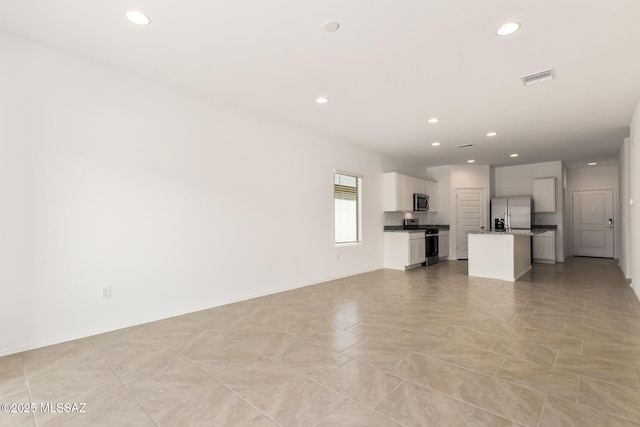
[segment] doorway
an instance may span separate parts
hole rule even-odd
[[[457,226],[457,259],[468,259],[468,233],[471,231],[478,231],[484,229],[487,219],[487,210],[485,198],[485,189],[481,188],[473,189],[456,189],[456,204]]]
[[[572,213],[573,255],[578,256],[609,258],[614,258],[614,222],[613,189],[604,190],[572,191]]]

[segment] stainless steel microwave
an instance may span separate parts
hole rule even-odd
[[[415,193],[413,196],[413,210],[417,212],[424,211],[428,211],[429,209],[429,196],[427,195]]]

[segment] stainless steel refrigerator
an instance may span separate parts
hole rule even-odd
[[[495,229],[496,220],[504,220],[504,224],[507,225],[510,219],[510,225],[512,229],[531,229],[533,222],[533,202],[531,197],[510,197],[508,198],[495,198],[491,199],[491,228]]]

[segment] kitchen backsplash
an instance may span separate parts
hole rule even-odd
[[[417,218],[420,224],[428,224],[428,213],[392,212],[384,212],[384,225],[387,226],[397,225],[399,226],[403,225],[403,219],[408,218]]]

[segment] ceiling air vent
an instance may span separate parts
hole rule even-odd
[[[521,81],[525,86],[529,86],[553,79],[555,78],[555,70],[551,69],[521,77]]]
[[[464,144],[462,145],[458,145],[458,148],[464,149],[473,147],[475,145],[471,144]]]

